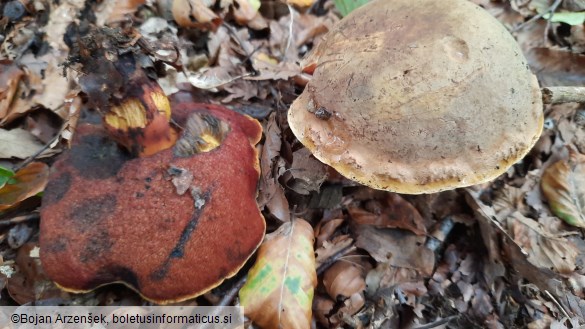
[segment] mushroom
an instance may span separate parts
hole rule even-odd
[[[302,64],[304,71],[314,74],[304,91],[291,106],[288,116],[290,127],[299,140],[321,161],[333,167],[343,175],[360,183],[379,189],[412,194],[429,193],[487,182],[498,176],[527,154],[540,136],[543,124],[542,97],[536,77],[532,74],[518,45],[502,24],[478,6],[464,0],[375,0],[351,13],[330,31]]]
[[[266,225],[255,201],[259,171],[258,156],[254,146],[261,138],[261,126],[257,121],[219,106],[187,103],[173,105],[172,119],[184,130],[175,145],[148,156],[133,158],[109,137],[108,130],[101,125],[85,123],[78,126],[72,148],[59,158],[53,167],[43,199],[40,228],[41,263],[49,277],[67,291],[85,292],[106,284],[120,282],[139,292],[145,299],[162,304],[180,301],[197,296],[215,287],[238,271],[261,243]]]

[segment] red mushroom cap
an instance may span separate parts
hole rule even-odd
[[[132,159],[111,140],[102,126],[83,124],[78,127],[72,149],[64,154],[55,164],[43,197],[40,244],[42,264],[49,277],[66,290],[78,292],[88,291],[109,283],[121,282],[136,290],[146,299],[159,303],[177,302],[197,296],[215,287],[238,271],[261,243],[265,229],[265,222],[255,201],[259,170],[257,151],[254,146],[261,138],[261,126],[257,121],[219,106],[182,103],[173,108],[173,120],[181,127],[187,126],[189,120],[195,116],[203,117],[211,126],[219,124],[228,129],[221,132],[219,145],[208,152],[189,154],[177,151],[177,147],[165,150],[150,156]]]

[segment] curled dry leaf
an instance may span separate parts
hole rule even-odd
[[[579,252],[575,244],[564,237],[556,236],[550,232],[541,224],[531,219],[524,216],[518,212],[514,212],[508,219],[508,225],[515,242],[528,253],[528,261],[538,267],[553,270],[562,274],[571,274],[575,270],[576,264],[576,258]]]
[[[7,114],[14,96],[17,90],[19,82],[24,73],[11,61],[6,60],[2,60],[0,63],[0,120],[4,118]]]
[[[21,169],[12,177],[13,184],[8,183],[0,189],[0,212],[10,208],[22,201],[43,191],[48,180],[49,173],[49,169],[46,164],[39,162],[33,162]]]
[[[336,299],[340,296],[347,298],[354,294],[363,292],[366,286],[363,273],[358,267],[348,262],[342,261],[338,261],[325,272],[323,279],[323,283],[328,294],[334,299]]]
[[[278,164],[283,162],[280,154],[280,150],[282,145],[281,132],[276,121],[276,113],[271,114],[264,130],[266,138],[261,153],[260,160],[261,176],[259,188],[258,204],[260,208],[267,207],[270,212],[281,221],[286,222],[290,220],[289,204],[284,194],[284,190],[278,181],[280,167],[284,167]]]
[[[173,0],[171,6],[172,15],[179,26],[184,27],[207,28],[213,29],[219,26],[221,22],[221,20],[209,7],[214,4],[204,0]],[[166,3],[165,1],[161,1],[158,3]]]
[[[120,0],[118,1],[106,1],[102,2],[95,14],[96,16],[96,22],[98,26],[103,26],[106,24],[114,23],[122,21],[128,16],[132,15],[137,11],[139,7],[145,4],[145,0]]]
[[[241,304],[244,308],[246,315],[262,328],[286,328],[294,329],[309,328],[311,324],[311,311],[314,288],[317,283],[313,245],[313,229],[309,223],[301,219],[296,219],[283,225],[276,231],[266,236],[265,240],[258,250],[258,256],[255,264],[248,274],[248,280],[239,293]]]
[[[361,225],[372,225],[381,228],[399,228],[408,230],[418,235],[426,235],[426,229],[423,218],[415,207],[399,195],[394,193],[388,193],[387,198],[382,201],[382,208],[374,213],[363,209],[359,207],[350,207],[348,210],[354,222]]]
[[[553,213],[567,223],[578,227],[585,228],[585,156],[575,152],[571,152],[570,159],[559,161],[546,169],[542,177],[541,184],[541,188],[548,202]]]
[[[429,249],[424,246],[425,236],[418,236],[408,231],[397,229],[383,229],[368,225],[360,225],[355,229],[356,239],[356,246],[365,250],[378,262],[388,263],[393,266],[419,270],[423,276],[431,276],[435,261],[434,253]]]
[[[365,300],[364,291],[366,287],[366,284],[362,270],[356,266],[348,262],[338,261],[324,273],[323,282],[326,290],[332,299],[337,300],[343,300],[343,306],[340,311],[346,314],[353,315],[359,311],[365,305]]]

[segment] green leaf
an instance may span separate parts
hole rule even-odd
[[[361,6],[369,2],[369,0],[334,0],[335,6],[344,17],[348,15],[351,12]]]
[[[585,11],[581,11],[583,12],[562,12],[554,13],[551,20],[553,22],[560,22],[575,26],[580,25],[582,25],[585,21]],[[547,14],[543,16],[545,19],[549,19],[550,15],[551,14]]]
[[[16,180],[12,177],[16,174],[13,171],[4,167],[0,166],[0,188],[7,184],[16,184]]]

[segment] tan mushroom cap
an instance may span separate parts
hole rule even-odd
[[[295,135],[318,158],[349,178],[374,188],[412,194],[429,193],[482,183],[494,179],[523,157],[535,143],[542,131],[543,119],[541,94],[536,77],[531,72],[515,40],[499,22],[478,6],[463,0],[376,0],[351,13],[332,29],[305,61],[304,70],[313,71],[313,77],[300,97],[293,103],[289,112],[289,124]]]

